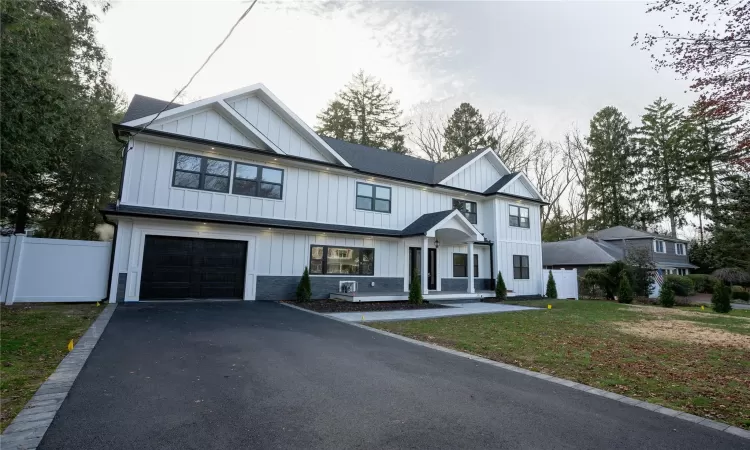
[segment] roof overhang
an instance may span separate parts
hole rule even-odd
[[[442,238],[446,241],[466,242],[483,241],[484,237],[464,216],[464,215],[457,210],[453,210],[451,213],[427,230],[423,235],[430,237]]]

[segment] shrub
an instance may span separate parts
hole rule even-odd
[[[736,290],[732,292],[732,298],[737,300],[750,301],[750,292],[746,291],[740,291]]]
[[[712,274],[714,277],[725,282],[726,283],[744,285],[750,284],[750,273],[738,268],[723,268],[715,271]]]
[[[551,271],[549,271],[549,274],[546,289],[546,297],[549,298],[553,299],[557,299],[558,296],[556,288],[556,283],[553,276]]]
[[[690,274],[686,276],[691,279],[694,284],[695,292],[702,293],[711,293],[713,289],[713,285],[716,279],[710,275],[704,274]]]
[[[421,280],[419,275],[415,271],[412,277],[410,286],[409,295],[408,299],[409,303],[418,304],[423,304],[423,296],[421,288]]]
[[[305,267],[302,277],[297,287],[296,293],[296,297],[297,301],[302,302],[306,302],[310,300],[312,295],[311,290],[311,284],[308,269],[309,268]]]
[[[499,271],[497,277],[495,289],[495,295],[497,299],[503,301],[507,299],[507,289],[503,279],[501,271]]]
[[[665,278],[664,286],[668,286],[676,295],[683,296],[687,296],[691,295],[695,293],[695,289],[693,280],[687,276],[676,275],[672,274],[673,275],[667,275]]]
[[[619,303],[624,303],[629,304],[633,302],[634,295],[628,276],[622,276],[620,280],[617,299]]]
[[[731,311],[731,287],[725,284],[721,281],[717,280],[714,285],[712,298],[711,301],[712,302],[714,311],[721,313],[727,313]]]
[[[675,295],[673,290],[667,285],[662,287],[659,296],[659,300],[661,305],[669,308],[675,306]]]
[[[602,287],[602,280],[606,275],[603,269],[587,269],[580,278],[582,289],[587,296],[591,298],[600,298],[604,296],[606,292]]]

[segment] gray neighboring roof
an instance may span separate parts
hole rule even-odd
[[[158,113],[170,102],[162,100],[141,95],[135,94],[129,105],[121,122],[123,123]],[[183,105],[177,103],[173,103],[166,108],[166,110],[172,109]]]
[[[654,238],[671,241],[682,242],[689,242],[685,240],[672,238],[670,237],[622,226],[616,226],[609,228],[593,232],[589,234],[601,239],[607,240],[628,239],[642,239],[647,238],[649,239]]]
[[[502,188],[511,181],[514,177],[521,172],[513,172],[502,177],[494,184],[488,188],[485,192],[486,194],[498,192]]]
[[[322,223],[297,221],[278,219],[211,213],[196,211],[189,211],[128,205],[121,205],[117,208],[113,203],[100,211],[105,215],[153,217],[170,219],[226,223],[262,227],[280,228],[363,235],[373,235],[389,237],[406,237],[423,235],[453,211],[451,210],[425,214],[421,216],[403,230],[386,229]]]
[[[604,265],[622,259],[624,255],[622,250],[615,246],[606,242],[598,241],[585,237],[557,242],[542,242],[542,257],[544,266],[561,265]]]
[[[422,215],[408,226],[402,232],[404,236],[410,236],[423,235],[446,217],[454,211],[452,210],[446,210]]]

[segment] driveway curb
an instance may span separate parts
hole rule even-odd
[[[86,332],[79,340],[72,351],[63,359],[56,369],[39,388],[34,395],[0,437],[0,445],[3,450],[32,450],[37,448],[48,428],[66,397],[79,373],[107,325],[117,305],[113,304],[108,304]]]
[[[499,362],[482,357],[417,340],[357,323],[348,321],[286,303],[279,303],[285,306],[370,331],[424,347],[487,364],[547,381],[595,395],[608,398],[619,402],[690,422],[750,440],[750,431],[724,423],[639,400],[572,381],[532,371],[508,364]]]

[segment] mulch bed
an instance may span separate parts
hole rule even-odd
[[[355,312],[389,311],[442,308],[446,308],[446,306],[425,302],[421,304],[413,304],[406,301],[378,302],[351,302],[331,300],[311,300],[313,301],[303,303],[290,301],[285,303],[287,303],[317,312],[322,313]]]

